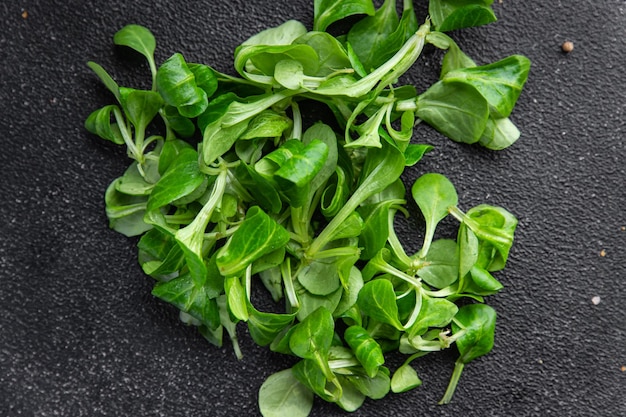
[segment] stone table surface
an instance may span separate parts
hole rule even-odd
[[[156,35],[158,63],[177,50],[193,61],[208,63],[221,71],[232,73],[232,51],[242,41],[260,30],[294,17],[311,27],[313,2],[301,0],[172,1],[20,0],[0,3],[0,359],[0,416],[257,416],[256,393],[266,376],[287,366],[290,361],[241,337],[244,359],[238,362],[229,346],[213,348],[192,329],[185,327],[171,308],[150,295],[151,280],[143,274],[136,260],[136,242],[108,229],[103,206],[103,190],[128,164],[123,150],[90,135],[82,126],[87,114],[112,100],[85,64],[89,59],[99,62],[124,84],[146,81],[140,62],[112,45],[112,35],[125,24],[138,23],[149,27]],[[512,116],[523,137],[507,151],[492,152],[447,141],[431,129],[420,129],[416,139],[433,144],[437,149],[404,177],[409,181],[423,171],[441,171],[453,181],[466,208],[481,202],[503,205],[520,219],[516,240],[507,268],[498,276],[506,289],[487,300],[499,313],[494,351],[466,367],[452,404],[437,406],[454,364],[454,352],[435,355],[414,363],[425,384],[417,390],[368,402],[353,416],[626,416],[626,209],[625,169],[626,147],[626,4],[621,0],[527,2],[504,0],[493,4],[498,23],[452,33],[463,49],[479,63],[488,63],[518,52],[532,59],[531,75]],[[427,50],[421,72],[411,73],[407,80],[422,89],[435,79],[440,56]],[[345,416],[339,408],[317,401],[311,416]],[[560,50],[565,40],[574,42],[574,50],[567,54]],[[425,17],[425,2],[415,2],[422,21]],[[409,242],[414,233],[403,229],[400,236]]]

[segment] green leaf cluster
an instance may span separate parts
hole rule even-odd
[[[404,0],[398,16],[395,0],[387,0],[376,10],[371,0],[314,1],[313,31],[294,19],[248,38],[234,51],[235,76],[221,73],[204,64],[187,62],[181,53],[175,53],[158,66],[155,60],[156,40],[147,28],[129,24],[114,35],[114,42],[144,55],[152,78],[150,90],[120,86],[98,63],[88,64],[112,94],[116,102],[95,110],[85,121],[86,130],[127,149],[131,162],[127,170],[110,184],[105,193],[106,212],[111,228],[128,236],[138,236],[138,258],[143,271],[155,280],[153,296],[178,308],[182,322],[194,327],[211,343],[221,347],[226,336],[238,357],[243,357],[238,340],[242,326],[257,344],[298,359],[293,367],[270,376],[259,390],[259,407],[263,416],[307,416],[316,396],[353,412],[366,401],[416,388],[422,383],[412,362],[419,357],[457,345],[460,355],[443,402],[450,401],[464,365],[492,349],[496,313],[483,300],[504,287],[494,276],[507,262],[518,220],[504,208],[481,204],[462,212],[455,187],[442,173],[424,173],[411,185],[410,194],[426,227],[414,232],[424,241],[420,250],[409,255],[393,230],[396,213],[409,214],[402,174],[434,148],[429,144],[411,143],[414,130],[421,120],[455,141],[479,144],[491,149],[504,149],[520,137],[509,117],[528,77],[529,61],[517,54],[492,64],[477,66],[444,31],[488,23],[493,15],[488,1],[430,1],[431,20],[419,21],[411,1]],[[426,43],[445,50],[440,80],[423,92],[397,82],[416,63]],[[306,101],[329,107],[336,120],[307,123],[300,106]],[[276,302],[276,311],[260,311],[252,295],[259,286]],[[448,216],[459,220],[457,238],[441,238],[437,227]],[[394,371],[386,366],[388,354],[407,354],[405,362]],[[339,27],[348,17],[353,22],[345,33],[335,36],[326,30]]]

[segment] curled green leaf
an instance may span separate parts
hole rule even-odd
[[[353,15],[362,14],[371,16],[375,13],[375,9],[372,0],[314,0],[314,30],[319,31],[324,31],[333,23]]]
[[[189,67],[180,53],[176,53],[166,60],[159,68],[156,77],[156,86],[166,103],[177,108],[181,115],[189,118],[196,117],[203,113],[206,109],[208,105],[208,96],[205,90],[199,87],[194,74]]]
[[[124,139],[117,123],[111,121],[114,112],[119,111],[119,107],[115,105],[107,105],[91,113],[85,121],[85,128],[90,132],[97,135],[101,138],[112,142],[121,145],[125,143]]]
[[[289,240],[289,235],[287,231],[256,205],[248,210],[244,221],[218,253],[217,264],[221,273],[225,276],[235,275],[242,272],[247,266],[260,257],[277,249],[285,245]]]
[[[497,20],[495,15],[490,7],[494,0],[466,0],[462,1],[454,0],[430,0],[429,5],[429,13],[437,30],[444,32],[465,28],[479,26],[491,23]]]
[[[382,350],[380,346],[370,335],[365,329],[359,326],[350,326],[344,333],[344,338],[367,373],[370,378],[374,378],[378,374],[379,368],[385,362]]]

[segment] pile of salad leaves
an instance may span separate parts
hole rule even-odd
[[[503,287],[493,274],[505,267],[518,220],[504,208],[483,204],[462,211],[454,185],[441,173],[424,173],[411,185],[409,197],[400,176],[433,148],[429,145],[412,143],[413,132],[421,121],[455,141],[497,150],[507,148],[521,136],[509,117],[527,79],[530,61],[517,54],[487,65],[477,65],[446,32],[496,21],[490,0],[429,0],[429,16],[420,23],[410,0],[405,0],[399,17],[395,0],[386,0],[377,10],[371,0],[314,0],[313,31],[294,19],[259,33],[244,41],[234,52],[235,76],[222,73],[205,64],[188,62],[177,52],[157,67],[154,56],[157,41],[147,28],[129,24],[115,34],[113,43],[134,49],[146,58],[152,79],[150,91],[120,86],[98,63],[87,63],[117,100],[93,112],[84,123],[88,131],[127,148],[132,164],[106,189],[105,200],[110,227],[127,236],[139,236],[138,257],[143,271],[155,280],[153,295],[179,309],[181,319],[218,347],[228,338],[239,358],[238,323],[247,325],[247,334],[259,345],[295,358],[293,367],[271,375],[259,389],[259,409],[264,416],[308,416],[315,395],[350,412],[359,408],[366,398],[376,399],[415,388],[422,383],[411,363],[419,357],[455,346],[460,353],[442,403],[450,402],[464,365],[492,350],[496,313],[483,300]],[[401,76],[415,66],[426,44],[445,51],[439,80],[423,92],[397,82]],[[394,230],[396,214],[408,215],[407,198],[416,202],[424,221],[423,245],[416,253],[408,253]],[[312,101],[331,110],[335,120],[310,123],[302,112]],[[438,238],[437,227],[448,215],[459,221],[456,239]],[[265,287],[276,309],[264,312],[253,300],[253,287]],[[330,35],[328,28],[350,16],[354,23],[341,36]],[[403,354],[405,363],[393,370],[384,365],[390,354]]]

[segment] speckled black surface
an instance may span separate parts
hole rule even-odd
[[[289,360],[257,347],[242,336],[243,361],[237,361],[228,346],[219,350],[207,344],[196,332],[180,324],[172,309],[150,296],[151,283],[137,265],[135,242],[108,229],[103,209],[103,190],[128,164],[123,151],[88,134],[81,126],[89,112],[112,99],[84,64],[87,60],[99,61],[122,85],[146,82],[132,57],[112,47],[112,34],[128,22],[149,26],[158,38],[158,62],[178,50],[189,58],[231,73],[233,47],[259,30],[292,17],[312,25],[312,2],[302,0],[158,1],[21,0],[0,2],[0,416],[257,416],[256,391],[266,376],[288,365]],[[493,4],[500,21],[490,26],[453,33],[461,46],[481,64],[515,53],[526,54],[533,62],[531,76],[512,117],[523,133],[521,140],[506,152],[494,153],[449,142],[430,130],[419,129],[418,140],[433,143],[437,150],[406,175],[408,182],[424,171],[439,171],[449,176],[458,188],[462,207],[484,202],[503,205],[521,219],[508,268],[499,276],[507,288],[488,302],[500,312],[494,351],[466,368],[452,405],[437,406],[453,367],[453,352],[414,362],[425,384],[413,392],[368,402],[353,416],[626,416],[626,326],[626,193],[625,189],[626,127],[626,6],[622,0],[532,2],[507,0]],[[422,89],[435,79],[438,56],[427,51],[422,71],[412,73],[408,79]],[[311,416],[343,416],[347,413],[318,401]],[[566,56],[559,45],[567,39],[574,41],[575,50]],[[424,1],[417,6],[424,18]],[[411,231],[402,234],[410,244]]]

